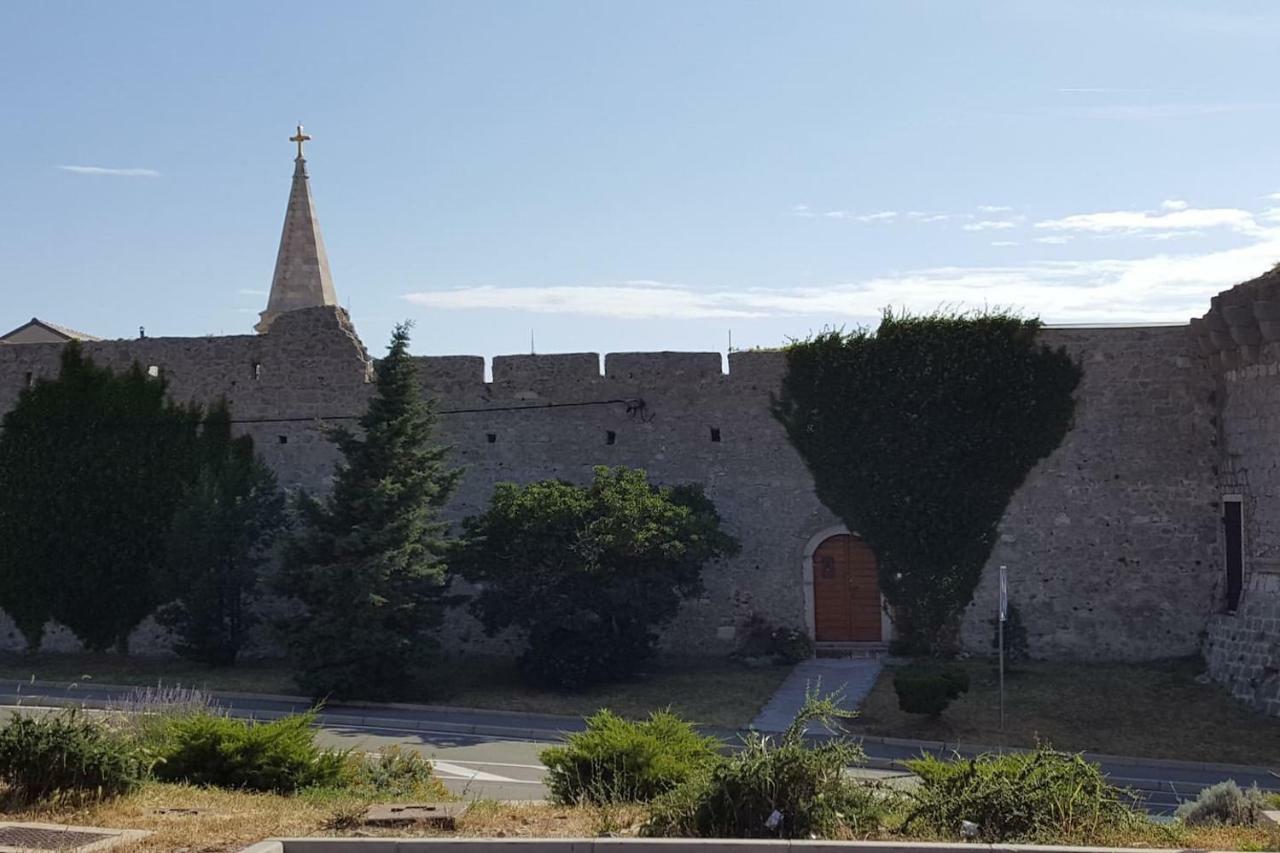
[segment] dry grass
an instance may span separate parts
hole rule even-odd
[[[562,715],[584,716],[606,707],[623,716],[636,719],[668,706],[683,718],[699,724],[731,728],[741,728],[753,718],[791,670],[788,666],[749,666],[722,659],[668,659],[638,680],[571,693],[561,693],[535,688],[522,682],[513,661],[499,658],[467,658],[443,673],[442,694],[434,699],[437,704]]]
[[[971,677],[971,690],[948,707],[940,719],[932,720],[898,710],[891,669],[885,670],[863,707],[854,729],[865,734],[990,745],[1033,746],[1040,740],[1062,750],[1272,766],[1280,763],[1280,720],[1253,712],[1217,685],[1201,685],[1193,680],[1203,667],[1197,660],[1182,659],[1144,664],[1060,663],[1032,662],[1006,677],[1006,729],[999,729],[998,682],[993,662],[984,659],[963,662]]]
[[[658,663],[648,675],[634,681],[571,693],[561,693],[525,685],[511,659],[483,656],[452,659],[431,672],[431,690],[411,692],[404,701],[582,717],[606,706],[627,717],[643,717],[653,710],[669,706],[684,717],[703,724],[736,729],[750,721],[790,670],[784,666],[751,667],[722,659],[668,659]],[[278,663],[248,662],[233,668],[209,669],[175,658],[142,658],[105,654],[0,655],[0,679],[12,679],[128,685],[178,685],[236,692],[288,694],[297,692],[289,670]]]
[[[288,694],[296,692],[291,673],[278,662],[246,662],[231,668],[209,668],[176,658],[145,658],[106,653],[88,653],[72,654],[46,653],[34,655],[0,653],[0,679],[39,680],[58,682],[136,686],[179,686],[238,692]]]
[[[151,853],[231,853],[269,836],[351,837],[356,836],[436,836],[510,838],[598,837],[602,835],[635,836],[646,818],[642,806],[568,807],[537,803],[475,802],[454,833],[409,828],[344,830],[334,828],[335,817],[357,813],[363,802],[347,796],[333,794],[289,796],[243,793],[153,783],[131,795],[109,802],[81,807],[53,807],[12,812],[2,817],[11,820],[28,820],[150,830],[155,834],[134,845],[118,849]],[[1088,841],[1104,846],[1256,851],[1280,849],[1280,833],[1273,828],[1202,828],[1160,827],[1149,824]],[[156,814],[161,808],[202,810],[200,814]],[[875,837],[902,840],[891,830],[883,830]],[[1061,838],[1058,843],[1079,843],[1081,839]]]

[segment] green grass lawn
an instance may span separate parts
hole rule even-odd
[[[1249,709],[1216,684],[1202,685],[1193,680],[1204,668],[1198,659],[1182,659],[1141,664],[1031,662],[1006,676],[1006,728],[1000,730],[997,669],[992,660],[971,660],[959,663],[970,673],[971,688],[935,721],[898,710],[890,667],[882,674],[854,724],[855,731],[865,734],[1000,746],[1033,746],[1039,740],[1062,750],[1086,750],[1109,754],[1273,766],[1280,763],[1280,718],[1267,717]]]
[[[688,719],[711,726],[738,727],[749,721],[779,685],[790,667],[750,667],[722,659],[671,658],[658,662],[644,678],[573,693],[562,693],[531,687],[520,679],[514,661],[493,657],[474,656],[449,660],[431,675],[430,690],[404,697],[406,701],[478,708],[579,716],[607,707],[625,716],[638,717],[668,706]],[[177,685],[227,691],[287,694],[297,693],[290,671],[278,662],[248,662],[232,668],[211,669],[173,658],[124,657],[113,654],[4,654],[0,656],[0,678],[123,685]]]

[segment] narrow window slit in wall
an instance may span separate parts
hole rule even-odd
[[[33,387],[34,381],[34,377],[32,372],[29,371],[25,373],[24,382],[25,387],[29,388]]]
[[[608,430],[606,433],[606,445],[614,445],[616,442],[616,432],[612,430]]]
[[[487,443],[492,444],[496,443],[497,439],[496,433],[486,433],[486,439]]]
[[[721,433],[720,429],[716,427],[712,427],[710,430],[710,441],[717,443],[721,442]]]
[[[252,378],[255,380],[259,380],[261,377],[261,362],[253,362],[252,367]]]
[[[287,444],[288,440],[288,436],[283,434],[278,435],[278,443],[282,445]]]

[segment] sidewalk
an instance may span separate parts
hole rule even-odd
[[[826,694],[836,693],[842,696],[841,707],[847,710],[855,710],[871,691],[883,666],[879,659],[839,659],[817,658],[799,662],[751,723],[751,727],[761,732],[782,732],[788,727],[802,706],[809,690]],[[825,731],[825,726],[811,726],[810,734]]]

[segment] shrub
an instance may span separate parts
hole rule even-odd
[[[37,717],[19,714],[11,718],[0,731],[0,779],[18,800],[39,801],[56,795],[69,794],[92,797],[107,797],[129,792],[144,779],[148,768],[145,754],[132,740],[100,723],[73,711]]]
[[[908,713],[926,714],[931,717],[938,717],[951,702],[969,689],[969,679],[967,671],[957,666],[936,667],[930,666],[911,666],[898,671],[893,678],[900,709]]]
[[[875,829],[885,808],[873,790],[848,777],[846,769],[865,760],[860,745],[839,737],[811,745],[804,738],[809,722],[820,721],[829,724],[855,715],[837,707],[837,697],[821,698],[811,693],[794,721],[778,741],[753,731],[745,738],[742,749],[654,801],[644,830],[646,834],[677,837],[784,838],[827,838]]]
[[[692,725],[669,711],[653,712],[646,721],[628,721],[607,710],[601,710],[586,720],[586,730],[569,735],[564,745],[545,749],[539,757],[548,770],[547,783],[554,801],[562,804],[648,801],[686,781],[718,760],[719,740],[698,734]]]
[[[1007,617],[1004,627],[1004,649],[1006,664],[1013,665],[1024,662],[1030,659],[1027,629],[1023,623],[1018,608],[1010,602],[1007,611]],[[1000,629],[998,615],[989,620],[992,627],[991,649],[998,651],[1000,644]]]
[[[384,798],[407,800],[439,800],[447,798],[448,792],[435,774],[432,763],[419,752],[397,746],[388,746],[371,757],[349,752],[340,784],[344,792],[369,799]]]
[[[910,795],[915,801],[902,826],[905,832],[918,825],[951,837],[959,837],[962,821],[975,822],[979,839],[986,842],[1070,840],[1080,842],[1096,839],[1105,830],[1127,827],[1135,820],[1132,797],[1108,783],[1098,767],[1077,756],[1041,747],[1032,752],[991,755],[945,761],[929,755],[907,762],[907,767],[920,777],[919,787]]]
[[[794,664],[813,657],[814,643],[807,633],[794,628],[774,626],[759,614],[752,613],[741,629],[742,639],[735,653],[737,657],[749,660],[767,658],[778,664]]]
[[[315,744],[312,726],[316,712],[312,711],[261,724],[206,712],[169,718],[152,733],[158,760],[154,772],[158,779],[221,787],[286,793],[312,786],[336,785],[342,780],[348,753],[323,750]]]
[[[1181,804],[1176,811],[1176,816],[1186,824],[1192,826],[1206,825],[1255,826],[1259,821],[1262,813],[1268,806],[1266,796],[1255,786],[1243,791],[1234,780],[1228,780],[1201,790],[1195,800]]]
[[[593,483],[583,486],[553,479],[527,484],[498,483],[485,513],[465,520],[467,543],[455,563],[459,571],[481,589],[471,606],[490,634],[514,627],[527,633],[528,649],[521,659],[521,670],[532,681],[570,689],[631,677],[656,654],[657,628],[675,616],[683,600],[701,591],[701,573],[706,562],[737,552],[738,542],[722,530],[718,512],[699,486],[662,487],[650,483],[643,469],[595,467]]]

